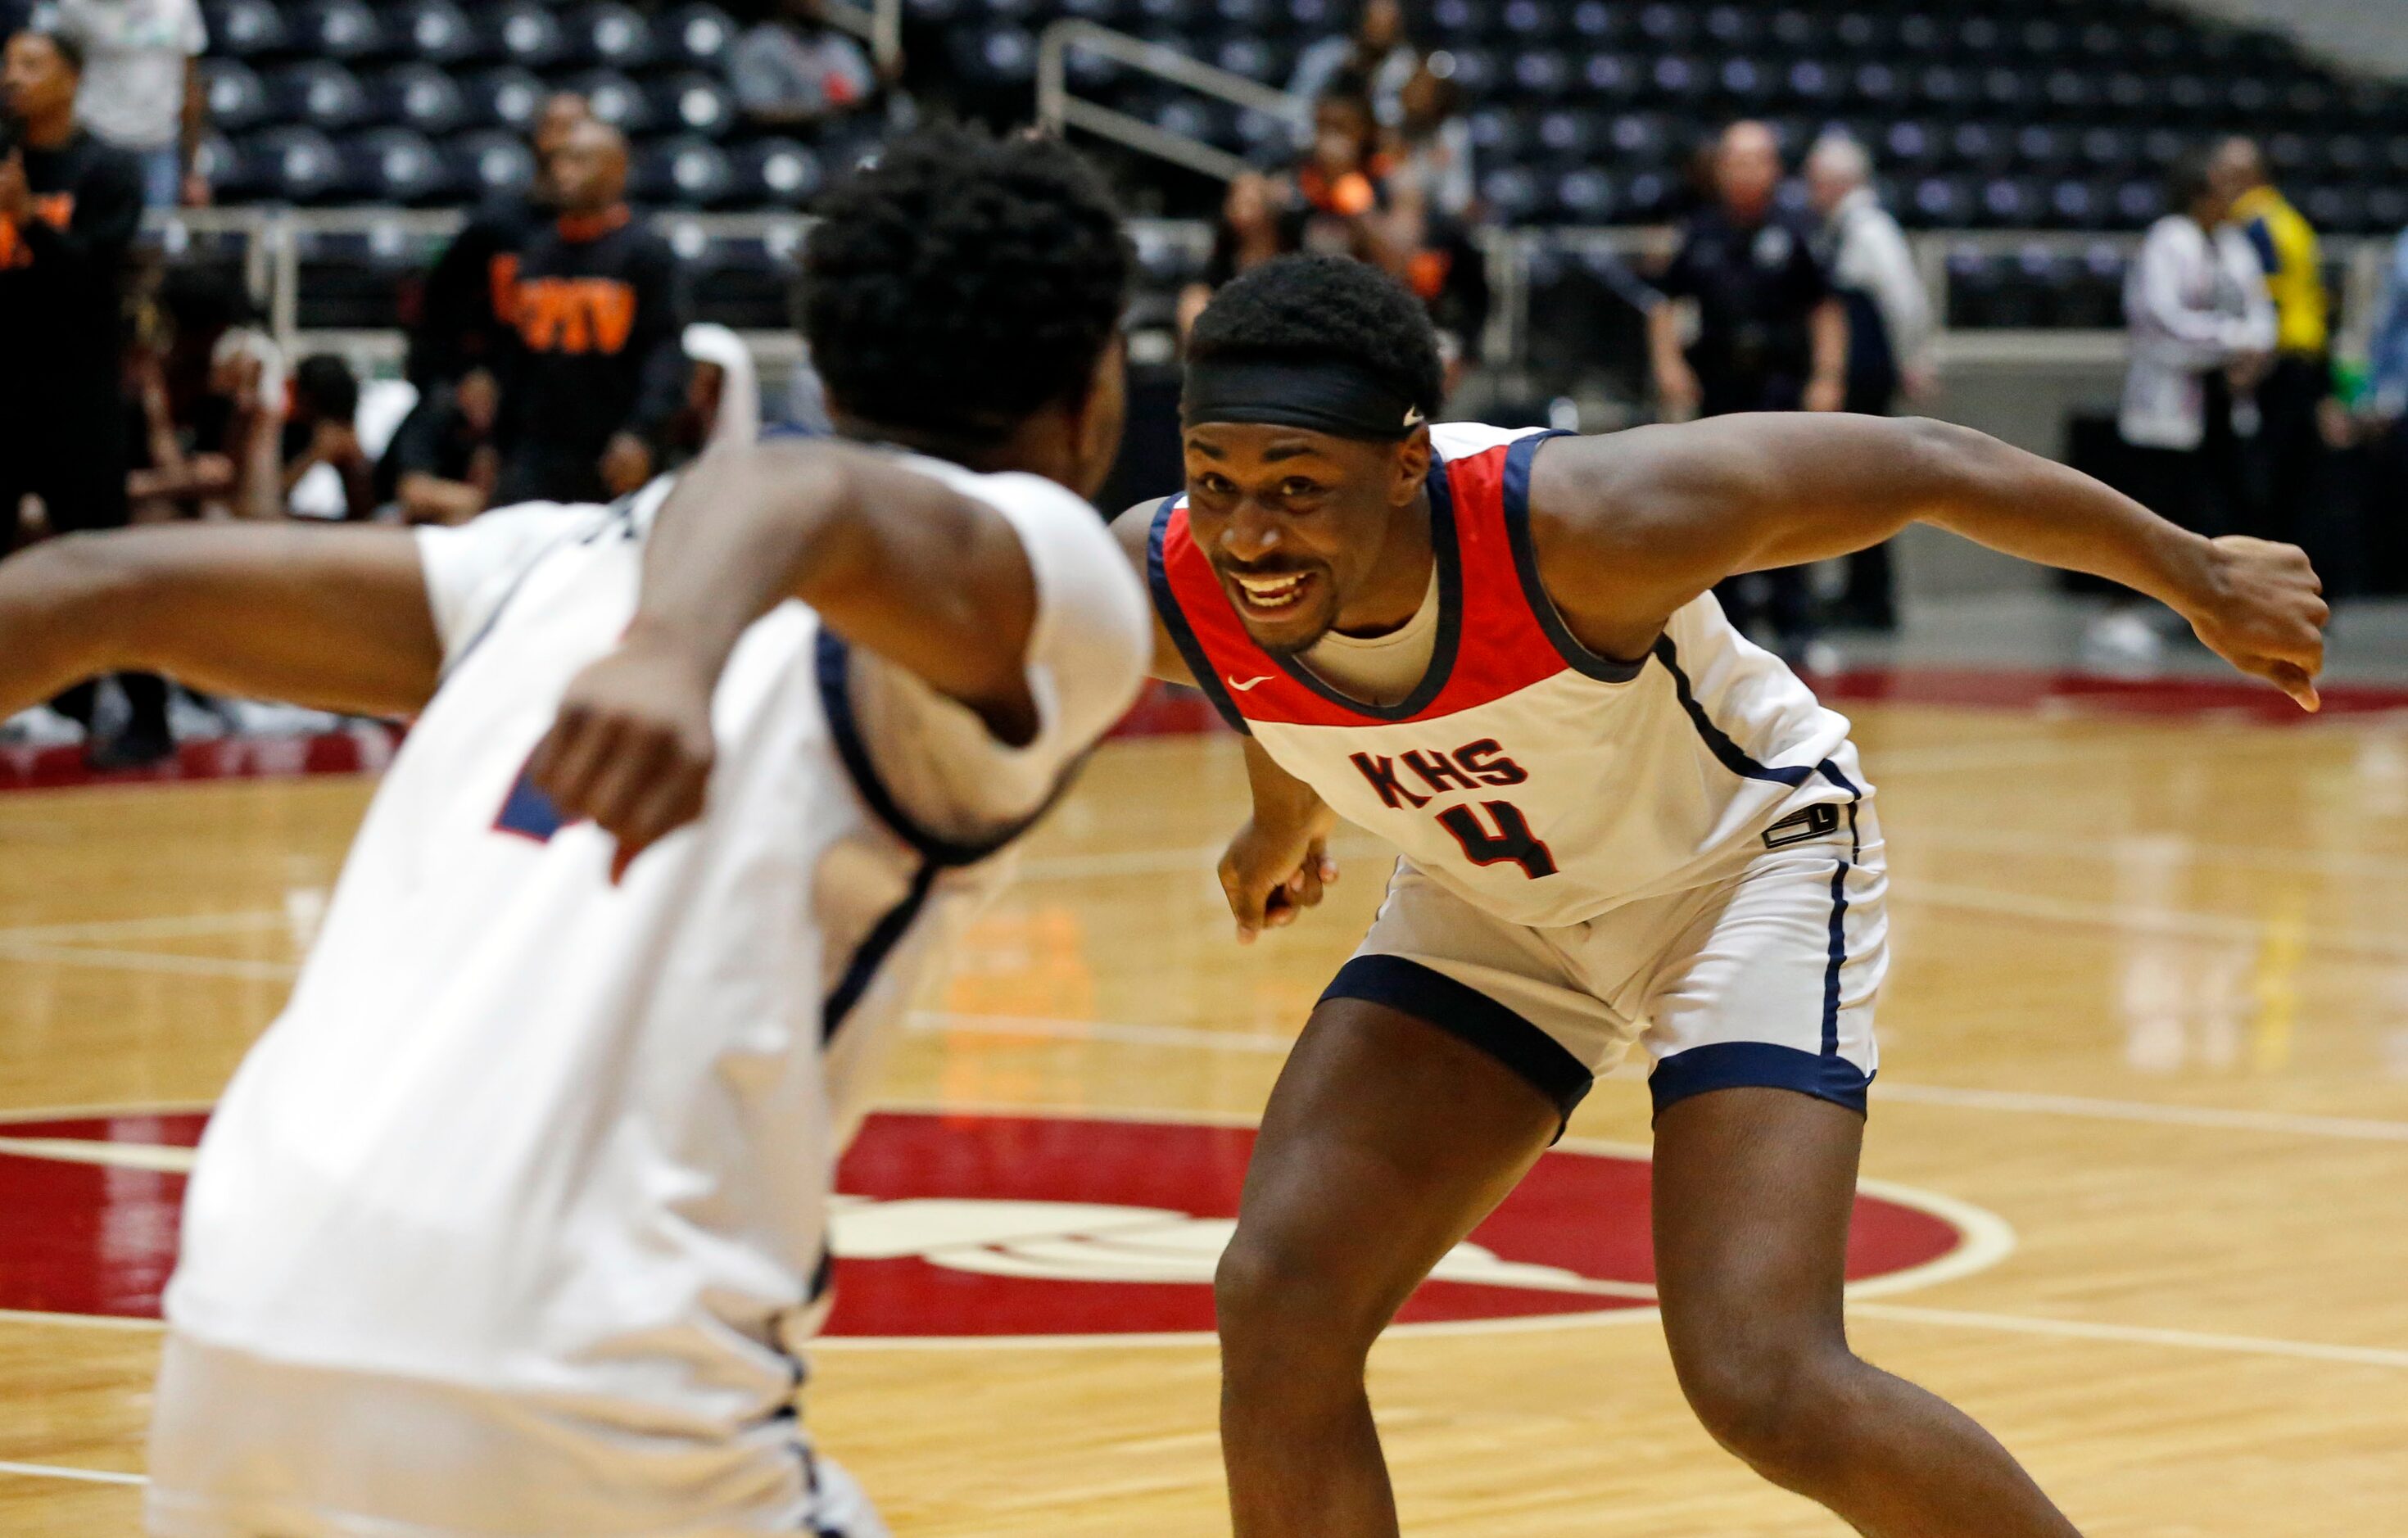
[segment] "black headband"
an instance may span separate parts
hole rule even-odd
[[[1275,424],[1297,427],[1353,439],[1385,441],[1401,440],[1427,420],[1422,409],[1408,395],[1355,364],[1343,361],[1228,360],[1210,359],[1191,363],[1186,369],[1182,408],[1184,427],[1218,423]]]

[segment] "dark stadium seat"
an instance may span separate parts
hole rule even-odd
[[[202,77],[210,124],[226,133],[244,133],[268,122],[276,111],[259,74],[238,59],[222,57],[204,60]]]
[[[1481,194],[1501,222],[1511,224],[1526,223],[1546,206],[1547,195],[1539,180],[1532,172],[1520,166],[1509,165],[1485,172],[1481,179]]]
[[[732,90],[722,79],[697,71],[656,77],[642,83],[652,108],[653,121],[662,125],[711,138],[724,137],[738,125],[738,112]]]
[[[653,27],[655,55],[660,61],[695,69],[720,70],[738,35],[738,27],[727,12],[715,5],[695,4],[681,7],[661,17]]]
[[[477,126],[522,134],[531,128],[551,87],[536,73],[518,66],[506,66],[469,76],[461,85],[467,122]]]
[[[652,98],[633,79],[614,70],[591,70],[555,80],[557,85],[585,96],[595,118],[635,138],[665,124],[658,120]]]
[[[1522,97],[1551,100],[1568,95],[1579,83],[1579,72],[1571,56],[1562,50],[1550,46],[1520,49],[1511,55],[1510,73],[1514,92]]]
[[[489,52],[523,67],[540,70],[565,62],[570,55],[566,32],[553,9],[535,0],[504,0],[480,7],[472,17]]]
[[[455,137],[441,148],[466,199],[473,202],[499,196],[522,194],[534,183],[537,168],[533,152],[521,135],[502,129],[484,129]]]
[[[959,28],[949,31],[948,44],[955,68],[971,83],[987,86],[1021,84],[1033,79],[1036,60],[1036,38],[1025,28],[1010,24],[979,28]]]
[[[732,196],[746,207],[802,209],[827,181],[822,159],[813,149],[791,138],[776,137],[753,141],[736,150],[731,156],[734,181]]]
[[[341,145],[347,195],[353,201],[374,204],[428,205],[457,198],[461,192],[454,170],[423,135],[406,128],[382,128],[355,136]]]
[[[638,201],[651,205],[706,208],[725,204],[739,185],[729,155],[711,141],[693,135],[680,135],[644,144],[637,153],[631,191]]]
[[[220,203],[243,203],[264,195],[265,189],[263,174],[256,156],[248,153],[223,132],[213,130],[203,137],[196,158],[196,167],[211,187],[213,198]]]
[[[451,73],[426,63],[394,65],[366,82],[369,94],[380,121],[400,124],[422,134],[441,137],[470,124],[470,107],[461,85]]]
[[[634,7],[613,1],[590,5],[566,14],[562,28],[572,60],[618,71],[636,71],[653,62],[655,43],[652,23]]]
[[[1554,190],[1555,215],[1571,224],[1605,224],[1612,223],[1620,211],[1618,190],[1612,179],[1605,172],[1591,166],[1567,171],[1556,179]]]
[[[424,64],[448,66],[463,64],[478,57],[483,44],[465,11],[451,0],[403,0],[384,7],[384,22],[388,34],[407,55]]]
[[[291,34],[281,11],[269,0],[215,0],[204,11],[212,54],[240,59],[270,57],[287,51],[291,46]]]
[[[295,239],[299,274],[296,300],[298,323],[308,329],[352,330],[389,329],[401,323],[401,295],[416,276],[422,259],[395,226],[381,230],[304,233]]]
[[[689,289],[695,319],[740,330],[784,330],[793,324],[792,297],[797,270],[793,263],[775,254],[754,240],[713,242],[690,266]]]
[[[241,152],[255,163],[263,196],[274,201],[304,205],[326,201],[339,194],[345,176],[340,153],[325,134],[312,127],[286,126],[268,130],[241,141]]]
[[[1615,106],[1636,99],[1646,89],[1645,70],[1634,55],[1612,50],[1600,50],[1587,53],[1581,65],[1581,90],[1584,95],[1605,106]]]
[[[361,125],[372,116],[371,103],[358,78],[341,65],[320,59],[279,66],[265,77],[265,95],[277,121],[330,133]]]
[[[290,14],[293,46],[310,58],[357,62],[386,56],[394,48],[376,11],[363,0],[311,0]]]

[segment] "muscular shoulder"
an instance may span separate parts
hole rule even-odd
[[[1147,499],[1125,510],[1111,522],[1111,534],[1140,581],[1150,581],[1152,534],[1162,510],[1175,498],[1166,496]],[[1152,676],[1166,682],[1193,685],[1193,678],[1157,607],[1150,604],[1155,611],[1153,617],[1154,639]]]

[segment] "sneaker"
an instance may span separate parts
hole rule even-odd
[[[2099,616],[2087,625],[2081,643],[2081,659],[2089,666],[2110,673],[2146,673],[2154,670],[2164,654],[2164,640],[2143,614],[2130,610],[2121,610]]]
[[[94,742],[86,750],[86,766],[96,773],[148,769],[174,759],[177,754],[176,744],[171,737],[138,731],[129,728],[107,740]]]
[[[833,1460],[822,1455],[813,1455],[813,1495],[807,1531],[817,1538],[891,1538],[891,1533],[857,1480]]]

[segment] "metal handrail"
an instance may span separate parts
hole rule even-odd
[[[1068,75],[1068,55],[1074,48],[1099,54],[1125,66],[1302,128],[1309,121],[1310,107],[1303,99],[1199,61],[1173,48],[1082,20],[1071,19],[1055,22],[1041,35],[1038,59],[1038,122],[1054,135],[1074,126],[1221,180],[1232,180],[1253,168],[1243,158],[1195,138],[1070,94]]]

